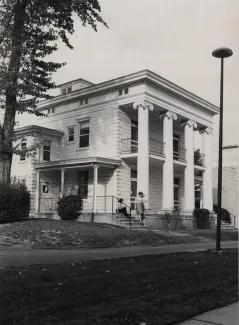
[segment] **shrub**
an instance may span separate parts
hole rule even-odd
[[[57,205],[57,211],[62,220],[77,220],[77,219],[81,213],[83,204],[81,197],[77,195],[71,195],[73,194],[66,196],[64,196],[58,200]]]
[[[194,215],[195,227],[199,229],[209,229],[211,226],[211,216],[209,210],[205,209],[198,208],[194,209]]]
[[[26,185],[22,181],[15,179],[17,178],[12,178],[10,184],[4,183],[0,183],[0,223],[9,223],[19,221],[29,217],[30,205],[30,193],[27,189]]]
[[[230,212],[226,209],[225,208],[221,208],[221,220],[227,223],[231,224],[231,219]],[[214,204],[213,206],[213,210],[217,215],[217,205]]]
[[[175,208],[173,210],[169,212],[165,212],[165,213],[161,218],[163,226],[164,229],[168,231],[170,230],[173,231],[178,230],[176,229],[181,228],[182,224],[182,221],[180,215],[180,210]]]

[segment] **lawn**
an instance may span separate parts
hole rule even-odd
[[[150,231],[132,231],[121,227],[108,224],[98,224],[69,221],[61,221],[41,219],[21,222],[10,224],[0,225],[0,246],[22,246],[27,248],[52,249],[82,249],[101,248],[118,247],[141,246],[156,246],[174,244],[179,244],[187,242],[187,240],[175,237],[171,238],[167,236]]]
[[[175,324],[211,309],[224,306],[238,300],[238,250],[228,250],[220,255],[210,253],[212,252],[181,253],[162,255],[155,255],[109,260],[98,260],[79,263],[75,264],[71,263],[54,265],[35,266],[23,268],[12,268],[1,272],[0,289],[0,325],[14,324],[31,325],[92,325],[101,324],[108,325],[129,324],[164,325]]]

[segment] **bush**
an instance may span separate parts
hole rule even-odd
[[[66,196],[63,196],[63,198],[59,198],[58,202],[57,203],[57,211],[62,220],[77,220],[77,219],[81,213],[83,204],[81,197],[77,195],[70,195]]]
[[[180,210],[175,208],[170,212],[166,212],[161,218],[163,226],[164,229],[168,231],[176,231],[177,229],[182,227],[182,221],[180,215]]]
[[[30,193],[27,189],[26,184],[14,178],[11,181],[10,185],[6,183],[0,183],[0,223],[10,223],[20,221],[24,218],[24,219],[29,217],[30,205]]]
[[[231,224],[231,218],[230,213],[227,209],[221,208],[221,220],[227,223]],[[213,205],[213,210],[217,215],[217,205]]]
[[[196,208],[195,210],[194,208],[194,215],[195,227],[199,229],[209,229],[211,226],[211,216],[209,210],[205,209]]]

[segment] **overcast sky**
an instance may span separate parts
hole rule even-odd
[[[92,29],[82,27],[79,21],[75,25],[76,32],[72,39],[73,51],[66,49],[62,44],[59,51],[54,56],[54,61],[67,62],[67,65],[54,75],[55,82],[60,83],[81,77],[95,83],[117,77],[144,69],[150,69],[165,78],[219,106],[219,80],[220,64],[219,60],[212,57],[211,53],[216,47],[227,46],[233,50],[234,55],[225,61],[225,86],[224,101],[225,113],[224,118],[225,133],[224,144],[235,144],[235,134],[231,130],[237,130],[239,103],[238,91],[239,90],[239,0],[100,0],[102,11],[102,16],[109,25],[109,29],[101,26],[96,34]]]

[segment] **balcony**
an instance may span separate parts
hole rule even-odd
[[[186,162],[186,149],[181,147],[177,147],[177,149],[174,148],[173,153],[173,159],[177,161],[181,161]]]
[[[200,152],[201,151],[197,150],[195,151],[194,152],[194,165],[202,167],[205,167],[205,155],[200,153]]]
[[[138,153],[138,142],[137,140],[133,140],[130,138],[126,139],[121,140],[122,147],[121,148],[121,154],[131,154]],[[155,155],[161,156],[165,157],[164,150],[165,143],[161,141],[154,139],[150,138],[149,141],[149,153]]]

